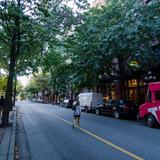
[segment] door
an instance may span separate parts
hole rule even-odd
[[[156,118],[159,124],[160,122],[160,90],[156,90],[154,93],[154,99],[156,100],[153,101],[155,109],[155,113],[154,113]]]

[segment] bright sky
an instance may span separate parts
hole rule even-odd
[[[28,76],[23,76],[16,78],[23,84],[21,85],[26,86],[28,83],[32,75]]]
[[[26,86],[28,83],[32,75],[28,76],[24,76],[18,77],[18,80],[23,84],[21,85]],[[89,3],[92,4],[94,0],[88,0]],[[70,4],[72,6],[73,6],[74,9],[74,4]]]
[[[77,11],[76,10],[78,9],[76,9],[74,1],[71,1],[66,4],[73,8],[73,10]],[[88,1],[91,5],[95,0],[88,0]]]

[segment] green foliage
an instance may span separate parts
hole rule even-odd
[[[17,81],[16,87],[17,95],[18,95],[22,92],[24,88],[20,81]]]
[[[8,77],[6,76],[1,76],[0,79],[0,95],[3,95],[4,97],[6,89],[7,85],[7,81]],[[16,85],[17,91],[17,95],[23,90],[23,86],[18,80],[17,82],[17,87]]]
[[[27,92],[34,95],[34,94],[38,94],[38,92],[47,90],[48,88],[48,78],[47,74],[43,75],[45,74],[37,74],[33,77],[32,78],[29,84],[25,89],[25,92]]]
[[[0,60],[0,65],[6,68],[9,58],[9,47],[7,47],[11,39],[8,33],[8,31],[16,29],[11,20],[15,18],[17,14],[21,14],[21,22],[20,53],[17,58],[16,72],[21,75],[39,71],[38,70],[39,66],[42,70],[42,74],[36,75],[26,89],[26,91],[36,95],[39,91],[50,90],[59,92],[63,92],[67,90],[67,86],[75,90],[80,87],[88,86],[92,86],[98,83],[98,76],[105,74],[116,77],[121,77],[124,75],[133,73],[138,70],[147,70],[150,65],[155,65],[160,64],[154,52],[153,47],[158,45],[160,38],[160,22],[159,18],[160,8],[160,2],[157,0],[151,2],[145,5],[141,1],[129,0],[108,0],[105,6],[98,8],[93,8],[86,12],[82,13],[75,13],[65,4],[59,4],[60,1],[55,0],[49,1],[44,1],[42,0],[38,2],[34,1],[30,11],[25,14],[25,10],[29,8],[26,5],[24,10],[21,12],[13,7],[16,7],[11,3],[8,4],[7,12],[3,11],[4,7],[1,8],[1,13],[7,13],[7,17],[10,17],[9,30],[8,29],[7,23],[3,23],[0,30],[1,40],[0,54],[4,58]],[[76,1],[77,6],[84,8],[86,1],[84,0],[79,3]],[[137,68],[130,65],[134,60],[138,63]],[[117,61],[113,65],[113,59],[117,57]],[[27,5],[31,5],[29,1]],[[5,14],[0,14],[4,16]]]
[[[7,77],[5,76],[1,76],[0,79],[0,95],[3,95],[4,97],[5,94],[7,82]]]
[[[128,2],[127,3],[131,6],[129,7],[128,7],[123,4],[123,8],[120,8],[122,15],[122,16],[118,22],[113,25],[104,32],[104,36],[102,38],[102,53],[106,54],[108,56],[116,57],[121,59],[121,64],[123,64],[124,69],[127,63],[129,63],[128,61],[135,59],[140,62],[140,66],[143,66],[143,68],[141,67],[140,69],[146,69],[148,68],[144,68],[145,65],[149,66],[154,63],[154,57],[155,59],[153,48],[153,43],[151,42],[159,41],[159,27],[157,26],[160,26],[159,22],[156,17],[158,16],[160,2],[158,1],[151,2],[150,4],[146,5],[143,4],[139,2],[136,2],[129,4],[132,1]],[[124,7],[128,9],[126,11]]]
[[[148,4],[144,4],[140,1],[129,0],[108,0],[105,7],[98,8],[94,8],[84,14],[84,18],[83,22],[80,26],[76,27],[73,35],[71,35],[67,42],[68,43],[69,51],[72,57],[73,65],[75,70],[74,79],[76,85],[83,86],[88,86],[96,83],[98,79],[98,75],[105,74],[119,78],[125,75],[133,73],[138,70],[147,70],[151,66],[156,65],[159,63],[153,49],[154,45],[159,44],[160,37],[159,36],[160,22],[159,24],[160,2],[158,1],[153,1]],[[139,65],[138,64],[136,68],[129,64],[133,61],[137,61]],[[113,63],[113,58],[117,58],[117,61]]]
[[[19,0],[15,1],[6,0],[2,0],[0,3],[0,63],[0,67],[4,68],[8,70],[9,78],[7,89],[7,101],[11,101],[11,97],[13,85],[13,77],[16,75],[23,75],[33,73],[38,71],[38,67],[42,66],[44,63],[44,61],[50,52],[55,50],[58,46],[62,45],[61,40],[63,37],[68,35],[73,26],[78,25],[81,20],[81,13],[74,13],[73,11],[67,4],[70,0],[65,2],[65,3],[60,0],[41,0],[23,1]],[[88,5],[87,0],[76,0],[75,3],[77,7],[83,9],[87,9]]]
[[[25,100],[29,97],[27,93],[25,91],[21,91],[19,95],[19,97],[21,100]]]
[[[1,41],[0,49],[0,53],[1,57],[0,60],[0,64],[4,66],[3,63],[5,63],[6,69],[8,64],[9,58],[9,54],[11,46],[13,36],[14,36],[16,45],[19,45],[17,49],[19,49],[15,53],[17,60],[17,64],[16,69],[17,74],[25,74],[27,69],[30,73],[31,72],[37,71],[37,67],[40,66],[43,59],[48,49],[54,49],[56,45],[61,45],[60,39],[64,34],[66,35],[69,30],[75,25],[79,23],[81,20],[80,18],[81,14],[77,12],[78,13],[74,14],[71,8],[61,1],[57,0],[46,1],[42,0],[38,1],[35,0],[31,1],[26,1],[28,2],[23,1],[19,4],[14,1],[1,1],[0,8],[0,43]],[[87,8],[88,6],[87,1],[83,0],[83,1],[76,0],[75,3],[80,8]],[[17,20],[19,20],[19,26],[16,25]]]

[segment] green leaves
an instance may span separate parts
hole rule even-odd
[[[134,68],[132,71],[132,65],[128,67],[134,60],[139,62],[141,66],[149,66],[151,62],[155,61],[153,46],[159,45],[160,35],[160,21],[159,17],[160,9],[160,2],[156,0],[146,5],[134,0],[109,0],[104,7],[98,8],[93,8],[83,13],[74,12],[72,9],[60,0],[42,0],[38,1],[27,1],[26,4],[21,4],[21,10],[18,10],[13,3],[2,4],[0,10],[0,16],[2,21],[6,23],[0,23],[1,27],[0,28],[1,42],[0,46],[1,64],[3,66],[7,65],[9,56],[10,44],[14,27],[13,19],[20,15],[20,51],[18,55],[16,70],[20,75],[36,71],[39,66],[44,73],[49,74],[48,79],[45,83],[54,90],[64,91],[67,85],[71,84],[76,88],[88,85],[92,86],[98,83],[98,76],[106,74],[118,77],[122,74],[128,74],[134,70],[145,69],[140,67]],[[80,8],[87,9],[88,5],[87,1],[83,0],[75,0],[75,4]],[[113,63],[113,58],[117,58],[116,67]],[[71,64],[66,64],[67,60],[71,60]]]
[[[69,37],[68,43],[73,44],[71,45],[68,44],[69,50],[72,54],[72,58],[73,64],[75,70],[74,79],[77,85],[83,84],[86,85],[96,84],[98,75],[101,74],[107,73],[118,78],[122,74],[129,74],[140,69],[143,70],[147,69],[150,64],[154,63],[155,59],[153,48],[154,45],[158,45],[160,37],[159,36],[160,22],[158,18],[160,2],[158,1],[154,1],[149,4],[143,4],[139,2],[133,0],[129,1],[127,0],[123,1],[119,0],[111,0],[106,2],[106,6],[99,9],[98,8],[94,8],[85,13],[84,14],[83,23],[79,26],[75,28],[74,34]],[[139,62],[139,66],[136,68],[132,68],[132,64],[129,68],[128,66],[133,60]],[[113,63],[113,58],[117,58],[117,66],[115,67]]]
[[[0,79],[0,95],[2,96],[3,95],[4,97],[5,93],[7,84],[7,77],[3,76],[1,76]]]

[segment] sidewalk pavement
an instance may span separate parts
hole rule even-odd
[[[14,153],[15,139],[16,123],[16,106],[15,108],[14,106],[13,111],[10,112],[10,116],[9,120],[10,126],[9,126],[5,128],[0,128],[0,160],[14,160]]]

